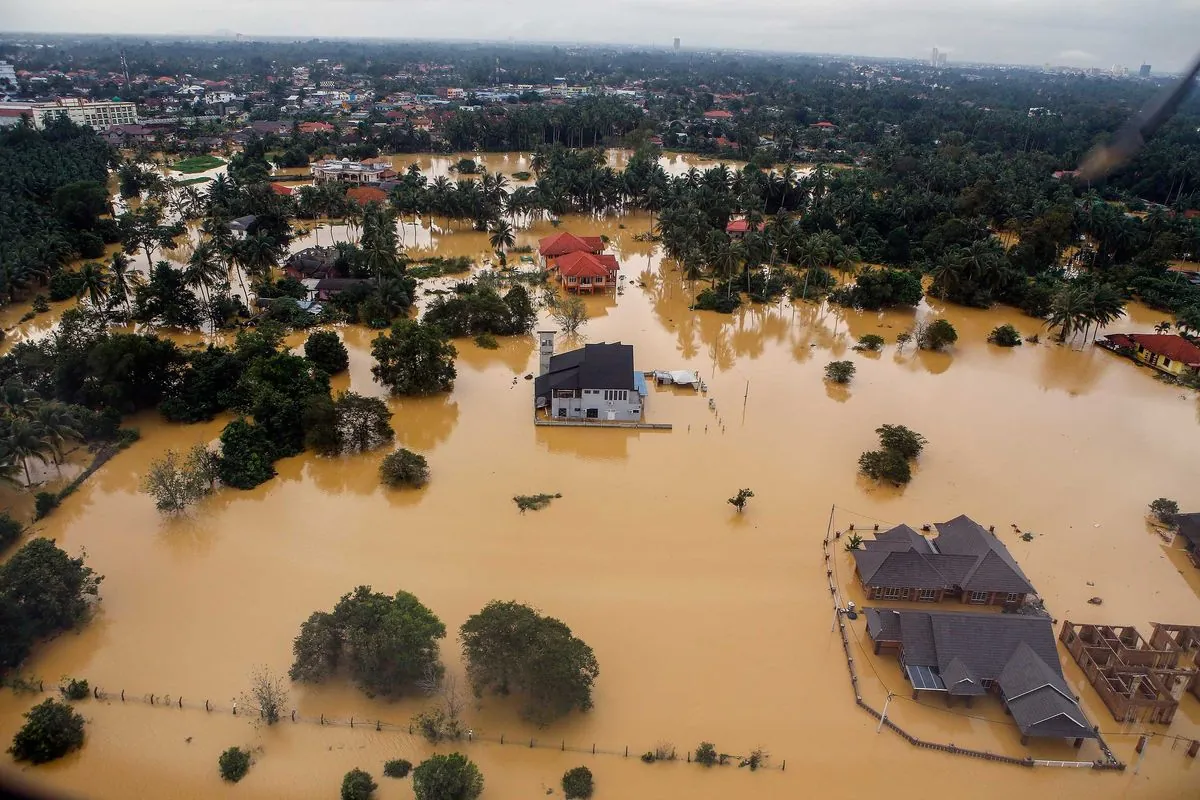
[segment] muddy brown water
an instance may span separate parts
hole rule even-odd
[[[442,655],[452,673],[463,672],[453,631],[490,599],[517,599],[560,618],[593,647],[601,666],[593,709],[540,730],[521,723],[511,702],[491,697],[467,708],[466,723],[478,733],[641,752],[666,739],[683,752],[705,739],[736,755],[764,746],[787,771],[714,770],[478,742],[460,746],[484,769],[487,798],[542,797],[567,768],[584,762],[596,775],[599,797],[696,798],[925,795],[928,783],[971,796],[1195,797],[1198,766],[1169,740],[1154,739],[1134,776],[1136,726],[1115,723],[1064,651],[1066,678],[1129,769],[1121,774],[998,765],[914,749],[855,707],[824,581],[820,544],[835,504],[834,526],[934,522],[965,513],[997,530],[1060,620],[1133,624],[1200,621],[1200,573],[1149,531],[1143,517],[1148,500],[1165,495],[1194,508],[1200,410],[1195,394],[1154,381],[1148,372],[1091,345],[1044,342],[1003,351],[984,342],[989,329],[1007,321],[1032,334],[1038,323],[1009,309],[978,311],[933,303],[914,312],[862,313],[783,301],[725,316],[686,309],[693,290],[651,244],[632,241],[648,216],[568,218],[559,229],[609,237],[626,275],[622,294],[587,298],[590,317],[580,340],[631,342],[638,369],[697,369],[715,403],[688,391],[651,389],[646,418],[675,424],[671,432],[535,428],[527,374],[537,370],[533,337],[507,339],[493,352],[461,339],[454,392],[427,399],[389,399],[399,444],[427,455],[433,480],[423,491],[384,492],[377,483],[379,452],[337,460],[303,455],[280,462],[276,479],[250,492],[220,491],[184,518],[164,519],[136,486],[148,463],[165,450],[213,440],[227,420],[176,427],[149,413],[135,420],[143,440],[108,463],[35,530],[87,559],[105,578],[97,616],[86,628],[40,647],[26,670],[50,682],[77,675],[106,690],[230,703],[259,664],[284,673],[300,622],[358,584],[413,592],[448,625]],[[345,771],[359,765],[379,778],[381,798],[411,797],[411,783],[379,777],[386,758],[422,759],[431,748],[406,734],[287,724],[266,731],[228,715],[89,700],[79,706],[89,721],[87,747],[60,762],[34,769],[4,761],[0,769],[77,797],[209,797],[229,790],[217,777],[216,755],[233,744],[259,748],[256,765],[236,791],[243,797],[330,797]],[[1018,756],[1095,759],[1097,748],[1038,743],[1024,748],[994,699],[950,714],[939,701],[897,699],[888,716],[919,737]],[[856,461],[882,422],[907,424],[930,440],[907,489],[877,488],[856,475]],[[374,701],[340,680],[325,686],[291,686],[291,704],[302,714],[406,722],[426,700]],[[895,660],[870,656],[861,619],[852,626],[865,699],[881,708],[889,690],[908,696]],[[944,312],[961,337],[949,354],[898,352],[893,341],[917,316]],[[352,360],[334,386],[384,397],[370,376],[372,330],[339,326]],[[475,255],[488,248],[482,235],[455,228],[430,240],[437,253]],[[0,693],[0,741],[7,741],[37,697]],[[1187,694],[1172,726],[1151,729],[1200,739],[1200,701]],[[824,365],[835,358],[851,358],[859,369],[849,388],[834,391],[821,380]],[[562,492],[547,510],[519,515],[512,495]],[[1162,315],[1135,305],[1117,329],[1148,330]],[[874,331],[889,340],[880,355],[850,350],[855,338]],[[848,556],[838,550],[836,575],[858,603]],[[724,501],[744,486],[756,492],[742,516]],[[518,239],[528,243],[554,229],[539,222]],[[1022,542],[1011,525],[1036,534]]]

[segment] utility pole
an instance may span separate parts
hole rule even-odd
[[[125,50],[123,48],[120,52],[120,62],[123,72],[125,89],[128,94],[130,87],[130,79]]]
[[[876,732],[879,733],[886,719],[889,705],[892,700],[895,696],[893,693],[889,692],[884,706]]]

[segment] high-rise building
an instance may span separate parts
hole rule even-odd
[[[948,55],[946,52],[940,52],[938,55],[938,61],[937,65],[940,67],[944,67],[947,65]]]
[[[674,52],[678,53],[680,49],[681,42],[679,37],[675,37],[673,41],[673,46]]]
[[[1141,64],[1139,71],[1139,76],[1144,78],[1151,77],[1151,64]]]
[[[933,47],[932,50],[930,62],[930,66],[937,67],[939,64],[939,51],[937,47]]]
[[[36,129],[43,129],[47,119],[57,116],[64,116],[77,125],[89,126],[97,130],[104,130],[114,125],[137,124],[138,120],[135,104],[131,102],[113,101],[89,101],[76,98],[61,98],[53,101],[34,103],[7,102],[2,105],[4,109],[12,111],[24,111],[29,115],[32,126]]]

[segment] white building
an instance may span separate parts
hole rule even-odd
[[[0,109],[27,111],[35,129],[44,129],[46,120],[60,115],[65,116],[74,123],[101,131],[115,125],[129,125],[139,123],[136,106],[133,102],[105,101],[94,102],[72,98],[63,98],[58,100],[40,103],[4,103]]]
[[[18,85],[15,70],[13,65],[5,61],[0,61],[0,89],[15,90]]]
[[[371,159],[361,162],[351,161],[345,158],[341,160],[326,160],[313,163],[310,168],[315,183],[338,182],[356,184],[375,184],[387,178],[395,177],[396,173],[392,170],[390,161],[386,159]]]

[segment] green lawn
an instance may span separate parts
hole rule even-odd
[[[205,176],[186,179],[176,179],[173,181],[174,185],[182,187],[211,181],[210,177]]]
[[[170,166],[172,170],[184,173],[196,173],[210,170],[225,164],[225,160],[209,155],[188,157]]]

